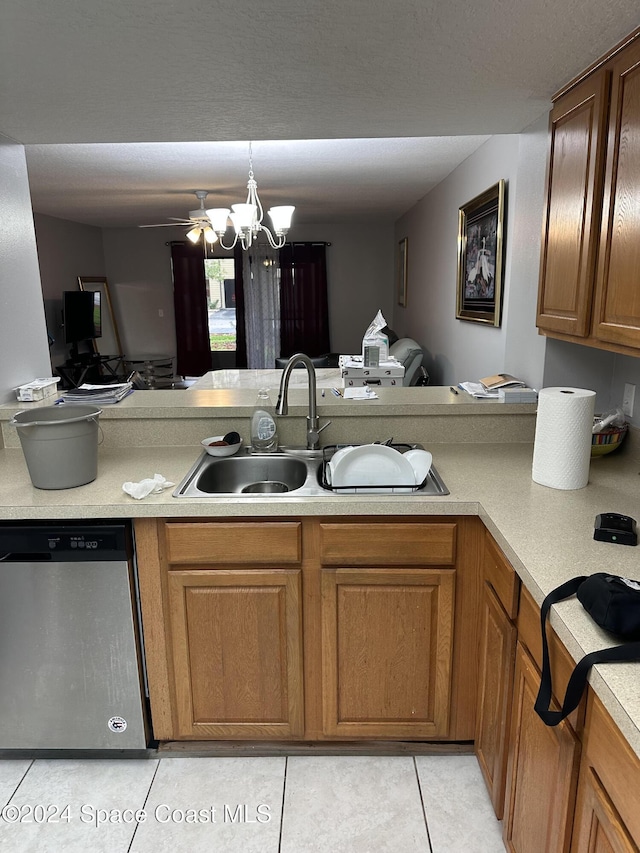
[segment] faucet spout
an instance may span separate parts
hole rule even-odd
[[[289,383],[292,370],[300,363],[305,367],[308,375],[308,389],[309,393],[308,402],[307,431],[307,450],[319,450],[319,433],[327,424],[320,428],[317,414],[316,393],[317,386],[315,368],[310,358],[306,354],[298,353],[291,357],[283,371],[280,383],[279,392],[276,408],[276,413],[283,416],[288,414],[288,395]]]

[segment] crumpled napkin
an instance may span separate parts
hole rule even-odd
[[[137,483],[131,482],[125,482],[122,487],[125,492],[136,499],[142,499],[153,493],[154,494],[162,492],[163,490],[174,486],[175,484],[167,480],[163,475],[156,473],[153,478],[147,478]]]

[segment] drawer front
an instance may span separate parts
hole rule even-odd
[[[176,523],[172,522],[165,525],[167,558],[170,564],[239,565],[278,566],[299,564],[301,560],[301,522],[268,522],[246,523],[220,522],[196,522]]]
[[[321,564],[332,566],[391,566],[396,565],[413,566],[454,566],[456,558],[456,523],[326,523],[320,525]]]
[[[520,581],[514,570],[504,556],[491,536],[487,532],[485,542],[484,565],[484,572],[485,578],[493,588],[499,600],[509,617],[513,619],[517,615],[520,585]]]

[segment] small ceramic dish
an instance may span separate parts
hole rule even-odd
[[[237,444],[211,444],[213,443],[222,442],[224,437],[222,436],[214,436],[202,440],[201,444],[209,455],[220,457],[226,457],[234,455],[239,450],[242,445],[242,438]]]

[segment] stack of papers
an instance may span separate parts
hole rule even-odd
[[[458,387],[475,397],[499,399],[499,390],[505,388],[526,388],[526,383],[509,374],[497,374],[492,376],[481,379],[476,382],[461,382]]]
[[[131,382],[109,385],[100,385],[84,384],[74,389],[63,392],[61,399],[66,403],[92,403],[106,405],[117,403],[133,391],[133,387]]]

